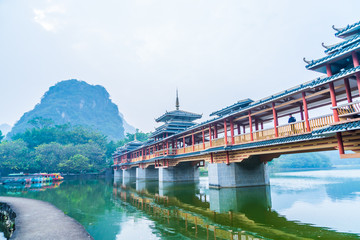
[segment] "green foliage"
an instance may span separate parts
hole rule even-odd
[[[25,171],[30,169],[31,161],[28,160],[33,158],[32,157],[32,152],[27,148],[26,143],[22,140],[17,140],[11,142],[5,141],[1,143],[0,144],[0,171],[4,173],[15,172],[20,170]]]
[[[0,143],[4,137],[2,134],[2,131],[0,129]]]
[[[92,166],[90,163],[89,158],[86,157],[80,154],[77,154],[73,156],[68,160],[64,162],[59,164],[59,168],[64,171],[68,172],[79,173],[87,172]]]
[[[51,120],[42,118],[35,118],[30,121],[35,127],[27,130],[23,133],[19,133],[12,137],[13,141],[0,143],[0,169],[3,173],[18,172],[58,172],[65,171],[69,173],[102,172],[101,171],[112,164],[112,153],[119,147],[129,142],[134,140],[135,134],[127,134],[126,138],[117,142],[107,140],[106,136],[100,133],[85,127],[79,126],[72,127],[70,124],[54,125]],[[137,140],[144,141],[148,140],[149,133],[145,133],[137,131],[136,136]]]
[[[272,160],[269,164],[270,168],[274,170],[288,169],[313,168],[328,168],[332,166],[330,159],[326,155],[319,153],[303,153],[299,154],[283,155],[277,159]]]

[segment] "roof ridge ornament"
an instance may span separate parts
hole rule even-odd
[[[176,110],[179,110],[179,101],[178,94],[178,90],[176,87]]]
[[[312,61],[310,61],[306,60],[305,56],[303,59],[304,62],[308,64],[312,63]]]
[[[343,30],[344,29],[346,28],[336,28],[335,25],[332,25],[332,27],[335,31],[339,32]]]
[[[321,45],[326,49],[330,49],[330,47],[325,45],[323,41]]]

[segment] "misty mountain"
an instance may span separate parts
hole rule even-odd
[[[103,86],[97,85],[91,85],[83,81],[73,79],[60,82],[50,88],[43,96],[40,103],[35,106],[33,110],[26,112],[14,126],[8,136],[8,138],[17,133],[24,132],[26,129],[33,128],[29,121],[37,117],[41,117],[45,119],[51,119],[56,124],[62,124],[69,123],[73,126],[78,125],[86,126],[99,131],[112,140],[116,140],[124,138],[125,134],[124,125],[124,121],[121,113],[119,113],[117,105],[111,101],[109,94]],[[129,130],[133,127],[126,123]]]

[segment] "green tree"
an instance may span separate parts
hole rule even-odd
[[[4,137],[1,130],[0,131],[0,143]]]
[[[6,173],[22,171],[28,171],[32,162],[33,157],[31,151],[27,147],[25,142],[21,140],[14,141],[5,141],[0,144],[0,170],[2,173]]]
[[[73,156],[68,160],[61,163],[59,163],[58,167],[62,170],[71,173],[86,173],[92,166],[88,158],[80,154],[77,154]]]

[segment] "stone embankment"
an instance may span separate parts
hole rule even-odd
[[[75,220],[68,216],[58,209],[49,203],[37,200],[23,198],[7,197],[0,197],[0,201],[9,205],[16,214],[15,223],[15,230],[11,238],[12,239],[30,240],[37,239],[47,240],[48,239],[67,240],[72,239],[81,240],[85,240],[93,239],[83,226]]]

